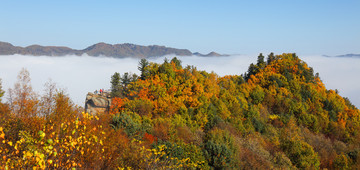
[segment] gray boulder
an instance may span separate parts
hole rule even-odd
[[[85,112],[95,115],[95,114],[108,112],[111,104],[111,100],[110,96],[106,93],[100,94],[94,94],[89,92],[86,97],[85,106]]]

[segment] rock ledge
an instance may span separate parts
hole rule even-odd
[[[111,98],[109,94],[107,93],[97,94],[91,93],[89,92],[86,97],[85,106],[85,112],[92,114],[103,113],[108,112],[111,104]]]

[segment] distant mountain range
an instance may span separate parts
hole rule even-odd
[[[156,45],[144,46],[126,43],[124,44],[115,44],[115,45],[103,43],[98,43],[90,46],[82,50],[78,50],[67,47],[57,46],[46,46],[34,45],[23,47],[15,46],[9,43],[0,41],[0,55],[10,55],[17,54],[39,56],[54,56],[77,55],[81,55],[86,54],[90,56],[103,56],[119,58],[130,57],[144,58],[151,57],[157,57],[166,55],[189,56],[193,55],[206,57],[219,56],[228,56],[226,55],[222,55],[215,52],[211,52],[208,54],[202,54],[197,52],[193,53],[186,49],[179,49]]]
[[[340,57],[355,58],[360,58],[360,54],[344,54],[346,55],[342,55],[332,56],[324,55],[322,56],[329,57]]]

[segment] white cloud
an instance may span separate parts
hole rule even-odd
[[[29,70],[34,90],[42,93],[43,87],[50,77],[60,88],[65,88],[74,102],[79,105],[83,106],[87,92],[92,92],[98,89],[102,88],[106,89],[110,88],[110,82],[111,76],[116,72],[122,73],[126,72],[139,73],[137,69],[139,59],[126,58],[120,59],[100,57],[78,56],[54,57],[48,57],[44,56],[38,57],[32,56],[13,55],[9,56],[0,56],[0,77],[3,83],[3,89],[6,90],[14,85],[18,73],[23,67]],[[300,58],[307,62],[310,66],[314,68],[315,72],[319,72],[321,78],[324,82],[327,88],[340,90],[340,95],[347,97],[358,107],[360,106],[360,79],[357,78],[360,71],[360,59],[352,58],[330,58],[319,56],[300,57]],[[244,55],[236,55],[238,56],[220,57],[178,57],[182,62],[183,66],[190,65],[194,65],[200,70],[205,70],[209,72],[213,71],[221,76],[226,75],[242,74],[246,72],[250,63],[255,63],[257,59],[257,55],[248,56]],[[155,58],[148,60],[159,63],[162,63],[165,57]],[[171,55],[166,57],[170,60],[173,56]]]
[[[3,89],[6,90],[11,87],[13,87],[18,73],[23,67],[29,70],[32,81],[33,89],[38,92],[43,92],[43,85],[47,82],[50,77],[58,86],[58,87],[66,89],[73,101],[77,104],[83,106],[87,92],[92,92],[99,88],[109,89],[111,76],[115,72],[119,72],[121,73],[130,71],[138,74],[137,67],[138,60],[134,59],[120,59],[97,57],[81,56],[53,57],[49,57],[43,56],[39,57],[16,55],[10,56],[0,56],[0,77],[3,83]]]
[[[300,58],[309,64],[308,65],[314,68],[314,72],[318,72],[322,81],[323,81],[327,89],[338,89],[340,93],[339,94],[344,97],[348,97],[353,104],[359,108],[360,108],[360,81],[359,77],[360,71],[360,58],[342,58],[334,57],[312,56],[308,56]]]

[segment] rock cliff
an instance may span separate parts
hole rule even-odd
[[[85,106],[85,112],[92,114],[101,113],[108,112],[111,104],[111,99],[109,93],[95,94],[89,92],[86,97]]]

